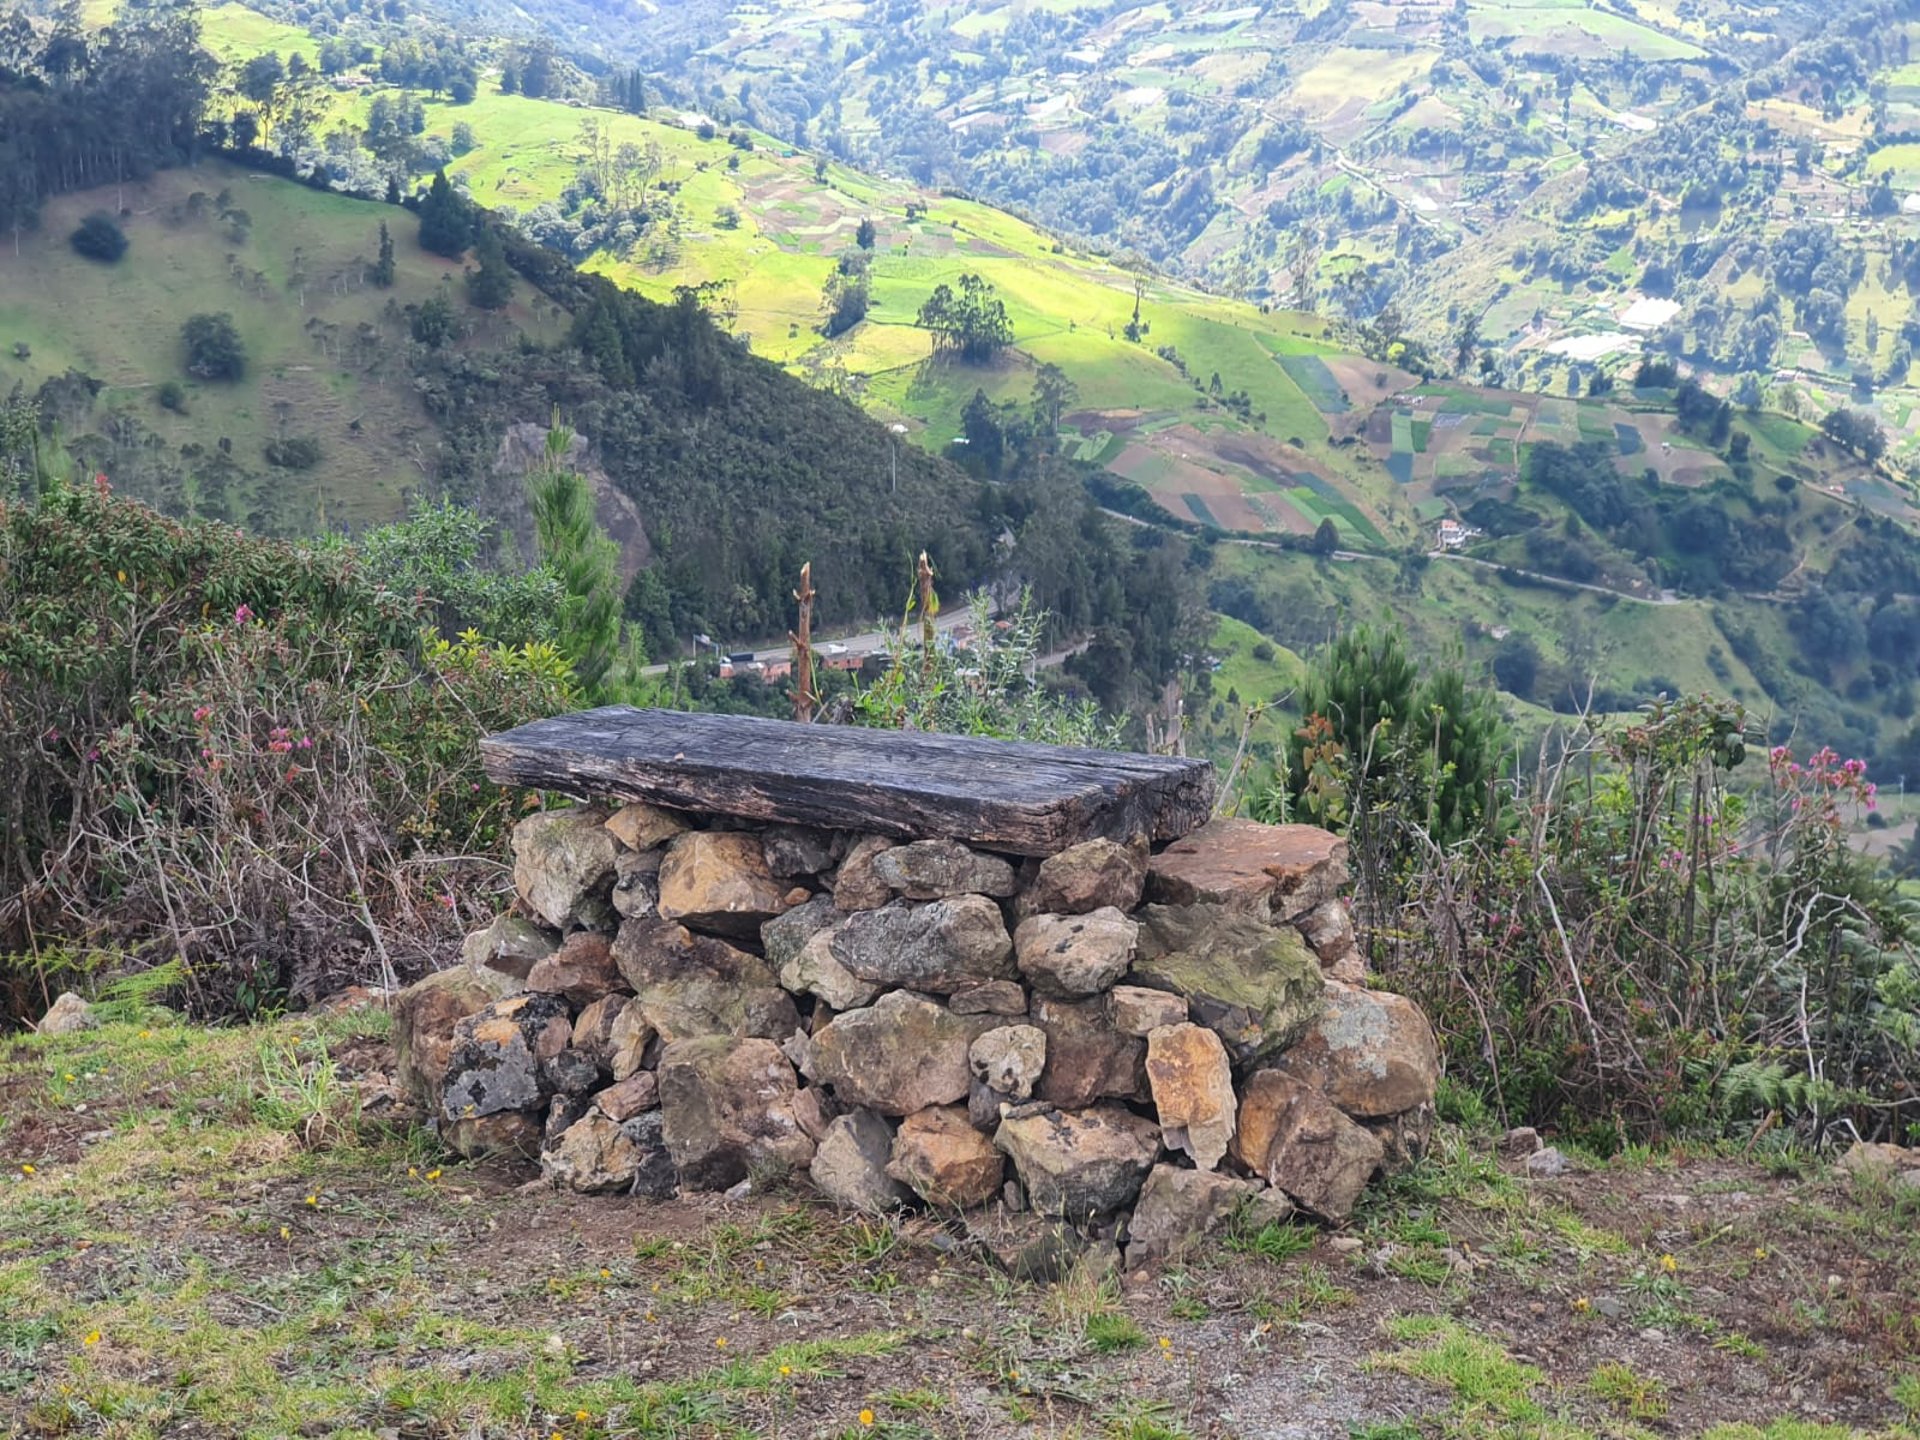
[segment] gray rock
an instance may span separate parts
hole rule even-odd
[[[658,1047],[659,1039],[643,1008],[628,1002],[609,1024],[606,1065],[615,1082],[623,1081],[646,1067]]]
[[[956,1107],[934,1107],[904,1118],[894,1139],[887,1174],[909,1186],[927,1204],[941,1210],[963,1210],[984,1204],[1001,1189],[1005,1160],[993,1144],[971,1125],[965,1112]]]
[[[1076,916],[1038,914],[1021,921],[1013,935],[1019,971],[1036,991],[1058,998],[1078,998],[1106,991],[1126,973],[1133,960],[1139,932],[1139,925],[1111,907]]]
[[[1158,1126],[1117,1105],[1102,1105],[1079,1111],[1062,1111],[1038,1104],[1018,1108],[1002,1120],[993,1142],[1012,1159],[1034,1213],[1079,1223],[1132,1206],[1161,1149]]]
[[[831,831],[790,824],[773,824],[762,832],[763,851],[769,870],[778,878],[789,880],[815,876],[831,868],[834,862],[834,837]]]
[[[552,1182],[579,1192],[592,1194],[631,1191],[643,1156],[641,1146],[623,1125],[594,1108],[564,1130],[541,1154],[542,1173]]]
[[[1526,1156],[1522,1165],[1528,1175],[1538,1178],[1557,1178],[1570,1173],[1573,1168],[1571,1160],[1556,1147],[1545,1147]]]
[[[794,1109],[798,1086],[793,1070],[772,1040],[711,1035],[672,1043],[664,1051],[657,1071],[665,1142],[683,1187],[699,1190],[725,1190],[757,1171],[788,1171],[808,1166],[816,1149],[801,1127]]]
[[[862,836],[852,844],[841,863],[835,879],[833,899],[837,908],[846,912],[871,910],[887,904],[892,898],[892,889],[874,868],[878,855],[894,847],[895,842],[886,836]]]
[[[880,985],[856,977],[835,956],[833,948],[834,931],[824,930],[813,935],[795,955],[781,966],[779,973],[780,983],[787,991],[799,994],[811,993],[836,1010],[850,1010],[868,1006],[880,992]]]
[[[621,919],[645,919],[657,914],[659,891],[658,874],[664,855],[658,850],[637,853],[622,849],[616,858],[616,875],[610,902]]]
[[[1103,1249],[1111,1249],[1092,1239],[1064,1220],[1028,1211],[1020,1212],[997,1206],[990,1211],[967,1217],[967,1238],[1012,1279],[1038,1285],[1056,1284],[1090,1262],[1099,1270]]]
[[[764,923],[760,931],[761,946],[769,967],[777,972],[795,958],[813,937],[840,922],[844,917],[828,896],[817,896]]]
[[[1431,1025],[1419,1007],[1404,996],[1328,981],[1321,1013],[1290,1048],[1273,1060],[1274,1067],[1292,1073],[1318,1090],[1349,1116],[1363,1120],[1382,1119],[1433,1104],[1441,1068],[1439,1049]]]
[[[893,1146],[893,1133],[884,1120],[867,1110],[854,1110],[831,1120],[811,1162],[810,1173],[814,1185],[830,1199],[847,1208],[878,1214],[900,1209],[912,1200],[910,1192],[887,1173]]]
[[[1019,899],[1019,914],[1024,917],[1039,913],[1084,914],[1107,907],[1129,912],[1140,903],[1150,853],[1143,837],[1129,844],[1098,838],[1066,849],[1042,861],[1032,882]]]
[[[601,1113],[617,1123],[624,1123],[645,1111],[657,1108],[659,1101],[657,1075],[648,1071],[641,1071],[624,1080],[602,1090],[593,1099]]]
[[[501,971],[463,966],[433,973],[403,991],[394,1003],[395,1080],[399,1086],[430,1114],[438,1114],[449,1061],[453,1052],[455,1032],[461,1022],[494,1001],[518,992],[522,983]]]
[[[583,808],[539,812],[517,823],[511,835],[515,889],[530,911],[552,928],[564,931],[576,925],[579,908],[590,899],[607,900],[615,877],[617,842],[604,826],[605,812]]]
[[[797,1009],[765,962],[714,937],[696,935],[671,920],[628,921],[622,926],[611,953],[635,996],[631,1007],[668,1043],[704,1035],[750,1036],[775,1039],[791,1034],[799,1025]]]
[[[1180,1256],[1226,1225],[1243,1203],[1248,1203],[1259,1190],[1254,1183],[1211,1172],[1191,1170],[1164,1163],[1154,1166],[1144,1183],[1128,1227],[1128,1264],[1156,1263]]]
[[[1031,1022],[1047,1034],[1047,1064],[1035,1093],[1041,1099],[1065,1109],[1080,1109],[1102,1098],[1146,1100],[1148,1092],[1144,1063],[1146,1051],[1144,1040],[1119,1034],[1111,1025],[1103,998],[1098,997],[1081,1001],[1067,1001],[1036,995],[1031,1004]]]
[[[1324,981],[1317,962],[1293,928],[1272,925],[1245,911],[1223,903],[1186,906],[1149,905],[1145,911],[1131,983],[1174,993],[1187,1001],[1192,1020],[1219,1032],[1237,1066],[1248,1067],[1293,1045],[1321,1013]]]
[[[973,1041],[969,1051],[969,1062],[973,1075],[995,1091],[1016,1101],[1029,1099],[1045,1067],[1047,1038],[1044,1031],[1032,1025],[1014,1025],[986,1031]]]
[[[1023,987],[1011,980],[992,980],[958,989],[949,998],[949,1007],[959,1014],[988,1014],[1005,1017],[1021,1017],[1028,1013],[1028,997]]]
[[[1187,1002],[1182,997],[1168,992],[1134,986],[1115,986],[1106,996],[1108,1018],[1114,1029],[1122,1035],[1144,1038],[1154,1029],[1186,1022],[1189,1018]]]
[[[1236,1158],[1304,1209],[1332,1222],[1344,1222],[1385,1156],[1381,1142],[1320,1094],[1293,1076],[1277,1070],[1262,1070],[1251,1077],[1243,1088],[1232,1149]]]
[[[881,995],[872,1006],[841,1013],[812,1038],[812,1077],[832,1087],[841,1102],[868,1107],[886,1115],[903,1116],[934,1106],[949,1105],[967,1098],[970,1077],[968,1051],[980,1024],[954,1015],[937,1003],[907,991],[894,991]]]
[[[447,1121],[482,1118],[503,1112],[543,1110],[554,1090],[542,1067],[568,1047],[571,1031],[567,1002],[558,995],[522,993],[493,1002],[461,1020],[455,1027],[441,1100],[441,1114]]]
[[[46,1012],[36,1028],[44,1036],[63,1036],[79,1033],[91,1028],[94,1023],[89,1003],[76,993],[68,991],[60,994]]]
[[[541,1063],[541,1077],[547,1090],[556,1095],[583,1096],[589,1095],[600,1085],[602,1077],[600,1067],[591,1056],[570,1045]]]
[[[1012,1097],[994,1089],[977,1078],[970,1084],[967,1101],[967,1115],[970,1124],[983,1133],[991,1134],[998,1125],[1005,1108],[1016,1103]]]
[[[990,979],[1009,979],[1013,976],[1012,945],[997,905],[982,896],[969,895],[921,904],[898,900],[878,909],[854,913],[832,932],[832,956],[854,976],[876,984],[943,994]]]
[[[930,839],[897,846],[874,855],[873,872],[899,895],[911,900],[933,900],[969,895],[1009,897],[1015,890],[1013,866],[1000,857],[982,854],[950,839]]]
[[[516,916],[502,915],[489,926],[468,936],[462,946],[462,958],[469,967],[491,969],[524,981],[535,964],[558,949],[558,935],[530,921]]]

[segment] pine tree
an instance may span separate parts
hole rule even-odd
[[[419,243],[423,249],[451,258],[459,258],[473,242],[473,236],[464,201],[455,194],[442,168],[437,172],[419,211],[420,222]]]
[[[482,226],[474,249],[480,268],[468,270],[466,277],[469,301],[478,308],[492,310],[504,308],[512,297],[512,273],[507,263],[499,236],[491,227]]]
[[[397,206],[401,204],[402,198],[397,176],[389,174],[385,195],[385,204]]]
[[[368,278],[376,287],[389,288],[394,284],[396,271],[393,242],[386,223],[382,221],[379,226],[379,245],[377,262],[369,269]]]
[[[531,478],[531,504],[540,559],[559,579],[565,598],[556,621],[556,644],[570,658],[583,699],[595,705],[613,699],[644,663],[644,654],[631,636],[623,636],[619,547],[598,524],[592,492],[586,480],[564,464],[573,436],[557,424],[549,430],[543,463]]]

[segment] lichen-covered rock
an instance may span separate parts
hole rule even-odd
[[[1268,825],[1243,818],[1217,818],[1169,845],[1149,862],[1145,893],[1149,900],[1174,907],[1217,903],[1246,911],[1261,919],[1292,920],[1338,894],[1348,878],[1346,842],[1324,830],[1308,825]]]
[[[1045,1031],[1030,1025],[1014,1025],[988,1030],[973,1041],[969,1051],[969,1062],[973,1075],[999,1094],[1020,1102],[1030,1098],[1046,1064],[1047,1038]]]
[[[93,1019],[90,1006],[84,998],[73,992],[63,992],[55,1000],[36,1027],[39,1033],[45,1036],[61,1036],[79,1033],[92,1027]]]
[[[663,1052],[657,1072],[665,1142],[684,1188],[704,1190],[726,1189],[757,1172],[801,1169],[811,1162],[816,1148],[799,1123],[793,1107],[798,1088],[793,1070],[773,1041],[711,1035],[672,1043]]]
[[[399,1086],[430,1114],[438,1113],[447,1067],[453,1048],[455,1031],[460,1022],[494,1001],[518,992],[521,983],[503,972],[459,966],[431,974],[402,992],[394,1004],[395,1075]]]
[[[616,840],[605,828],[605,814],[597,809],[583,808],[539,812],[516,823],[511,836],[516,891],[531,912],[552,928],[565,931],[579,923],[581,907],[591,900],[607,901],[615,876]]]
[[[870,983],[943,994],[987,980],[1013,977],[1012,944],[998,906],[980,895],[966,895],[922,904],[904,900],[849,915],[831,934],[831,955],[851,974]]]
[[[893,1133],[884,1120],[867,1110],[853,1110],[829,1122],[811,1163],[810,1176],[814,1185],[828,1198],[845,1207],[875,1215],[898,1210],[911,1201],[911,1193],[889,1174],[888,1166],[893,1146]]]
[[[1078,1271],[1098,1277],[1117,1269],[1118,1259],[1112,1240],[1095,1240],[1061,1218],[996,1206],[990,1211],[966,1216],[967,1238],[1013,1279],[1037,1285],[1056,1284]]]
[[[657,1050],[659,1037],[643,1009],[629,1001],[614,1018],[609,1029],[607,1052],[607,1067],[615,1083],[624,1080],[646,1067],[649,1059]]]
[[[542,1172],[550,1181],[582,1193],[605,1193],[630,1190],[642,1159],[642,1148],[622,1123],[594,1108],[564,1130],[541,1154]]]
[[[613,947],[613,957],[635,996],[629,1011],[636,1011],[666,1043],[707,1035],[748,1036],[777,1039],[791,1034],[798,1025],[798,1011],[765,962],[716,938],[697,934],[668,919],[625,922]]]
[[[545,1133],[542,1119],[538,1114],[525,1111],[504,1111],[486,1116],[472,1116],[441,1122],[438,1136],[449,1149],[469,1160],[496,1158],[534,1161],[541,1153]]]
[[[1035,1092],[1038,1098],[1065,1109],[1080,1109],[1102,1098],[1145,1099],[1148,1095],[1144,1065],[1146,1047],[1143,1039],[1122,1035],[1112,1027],[1103,997],[1071,1001],[1035,995],[1030,1006],[1030,1021],[1047,1035],[1047,1064]]]
[[[611,903],[617,915],[623,919],[644,919],[657,914],[659,891],[658,874],[665,855],[658,849],[636,853],[622,849],[616,858],[616,875],[611,895]]]
[[[811,1076],[820,1083],[830,1084],[842,1102],[865,1106],[886,1115],[904,1116],[929,1107],[952,1104],[967,1097],[970,1077],[968,1051],[980,1024],[958,1016],[925,997],[902,990],[882,994],[873,1005],[842,1013],[811,1038]]]
[[[773,824],[762,830],[763,851],[770,871],[777,879],[790,880],[816,876],[830,869],[834,863],[835,835],[831,831],[791,824]]]
[[[1250,1066],[1296,1042],[1319,1014],[1325,982],[1315,959],[1293,928],[1272,925],[1244,911],[1220,904],[1181,906],[1148,905],[1145,910],[1131,982],[1179,995],[1187,1002],[1192,1020],[1219,1032],[1237,1066]]]
[[[1029,1007],[1026,990],[1016,982],[1008,980],[991,980],[964,987],[953,992],[948,999],[949,1007],[959,1014],[982,1014],[1006,1017],[1025,1016]]]
[[[633,802],[623,806],[605,820],[605,828],[627,849],[636,852],[647,852],[662,846],[690,828],[688,819],[675,812],[643,802]]]
[[[1365,1120],[1385,1118],[1433,1104],[1441,1067],[1440,1055],[1431,1025],[1419,1007],[1404,996],[1328,982],[1321,1014],[1292,1046],[1273,1060],[1273,1065],[1317,1089],[1350,1117]]]
[[[1253,1182],[1206,1171],[1198,1171],[1163,1163],[1154,1166],[1142,1188],[1128,1226],[1128,1265],[1156,1263],[1178,1257],[1224,1226],[1244,1203],[1250,1203],[1260,1188]],[[1292,1208],[1282,1199],[1283,1211]]]
[[[813,937],[839,923],[846,916],[833,905],[831,897],[822,895],[813,897],[764,923],[760,931],[761,947],[769,967],[777,972],[794,959]]]
[[[625,991],[626,983],[612,956],[611,943],[604,935],[582,931],[568,937],[558,950],[536,962],[525,979],[528,991],[563,995],[575,1009],[588,1006],[611,995]]]
[[[1106,996],[1108,1018],[1114,1029],[1122,1035],[1143,1038],[1156,1028],[1188,1021],[1188,1005],[1184,998],[1169,992],[1134,986],[1115,986]]]
[[[657,1108],[659,1101],[658,1082],[655,1073],[641,1070],[625,1080],[602,1089],[593,1099],[597,1108],[610,1119],[622,1123],[645,1111]]]
[[[887,837],[870,835],[861,837],[852,844],[840,865],[835,879],[833,898],[836,908],[848,912],[865,911],[886,905],[893,897],[892,888],[875,870],[875,861],[880,854],[894,847],[895,842]]]
[[[796,994],[813,994],[834,1010],[857,1009],[870,1004],[880,991],[880,986],[856,976],[837,960],[833,950],[833,931],[827,930],[813,935],[794,956],[780,967],[780,982],[785,989]]]
[[[1139,931],[1138,924],[1110,906],[1081,915],[1036,914],[1019,922],[1013,937],[1019,972],[1036,991],[1053,997],[1072,999],[1104,992],[1126,973],[1133,960]]]
[[[1075,845],[1043,860],[1033,880],[1020,897],[1018,909],[1022,917],[1042,913],[1062,915],[1090,913],[1107,907],[1129,912],[1140,904],[1150,851],[1143,837],[1129,844],[1102,838]]]
[[[1002,1119],[993,1143],[1011,1158],[1034,1213],[1079,1223],[1132,1205],[1161,1150],[1158,1126],[1118,1105],[1102,1105],[1079,1111],[1063,1111],[1035,1103],[1015,1110]]]
[[[567,1003],[558,995],[524,993],[491,1002],[455,1025],[441,1098],[440,1114],[449,1121],[484,1117],[508,1111],[542,1110],[554,1090],[543,1066],[567,1049],[572,1032]]]
[[[1244,1085],[1232,1149],[1236,1158],[1303,1208],[1324,1219],[1339,1223],[1347,1218],[1385,1154],[1380,1141],[1304,1082],[1279,1070],[1261,1070]]]
[[[995,1146],[970,1123],[966,1112],[958,1107],[934,1107],[904,1118],[894,1139],[887,1174],[906,1185],[927,1204],[941,1210],[967,1209],[987,1203],[1001,1189],[1005,1160]]]
[[[1200,1171],[1212,1171],[1226,1154],[1235,1129],[1237,1104],[1229,1058],[1217,1033],[1204,1027],[1185,1022],[1152,1030],[1147,1039],[1146,1072],[1166,1148],[1187,1152]]]
[[[1014,868],[1001,857],[983,854],[951,839],[929,839],[891,847],[873,856],[873,872],[897,894],[911,900],[933,900],[968,895],[1007,897],[1015,892]]]
[[[536,962],[555,952],[559,943],[557,935],[529,920],[517,916],[501,915],[490,925],[467,936],[462,948],[462,958],[469,967],[491,969],[524,981]]]
[[[611,1075],[613,1051],[613,1032],[615,1023],[631,998],[623,993],[608,995],[587,1005],[574,1019],[572,1045],[591,1057],[605,1074]]]
[[[557,1054],[541,1062],[541,1075],[546,1090],[555,1095],[587,1096],[600,1085],[603,1077],[599,1066],[594,1058],[569,1044]]]
[[[700,832],[691,830],[670,841],[659,871],[658,915],[696,929],[741,938],[757,938],[764,922],[788,909],[787,888],[770,873],[758,835],[741,831]]]

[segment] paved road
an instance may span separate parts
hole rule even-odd
[[[812,638],[816,654],[824,654],[830,644],[844,646],[846,654],[863,656],[885,650],[890,631],[872,630],[851,635],[835,636],[817,634]],[[947,633],[971,622],[971,607],[959,605],[935,618],[935,629],[941,633]],[[763,663],[790,660],[792,653],[791,644],[785,644],[752,651],[754,658]],[[645,667],[642,674],[657,675],[666,673],[668,667],[665,663]],[[916,622],[912,627],[913,634],[918,636],[919,628]]]

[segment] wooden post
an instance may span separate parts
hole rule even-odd
[[[918,590],[921,613],[922,649],[922,679],[930,683],[933,669],[936,632],[935,619],[938,609],[938,601],[933,588],[934,571],[927,552],[923,550],[918,558]]]
[[[795,684],[792,692],[796,720],[803,723],[811,722],[816,697],[814,693],[811,645],[811,608],[816,593],[811,582],[811,562],[805,562],[800,571],[800,587],[792,593],[798,604],[798,623],[796,632],[789,632],[793,647],[793,672]]]

